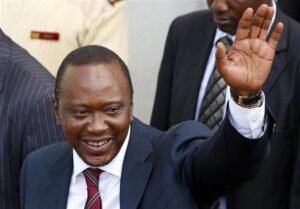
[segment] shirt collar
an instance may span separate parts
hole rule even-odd
[[[108,164],[107,165],[98,167],[100,169],[111,174],[120,178],[121,178],[121,175],[123,163],[128,145],[130,134],[130,130],[131,128],[129,127],[127,135],[123,144],[119,152],[113,160]],[[72,182],[75,182],[77,177],[86,169],[90,167],[91,167],[82,160],[74,149],[73,150],[73,169]]]
[[[236,35],[232,35],[222,31],[218,28],[217,28],[213,44],[215,45],[213,46],[216,46],[216,42],[222,37],[227,36],[233,40],[234,42],[235,36]],[[274,10],[274,11],[271,24],[269,28],[269,31],[267,32],[270,32],[270,30],[272,27],[275,21],[275,19],[277,12],[277,6],[275,0],[272,0],[272,6]]]

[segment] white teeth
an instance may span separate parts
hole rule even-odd
[[[108,140],[104,141],[98,142],[87,142],[89,145],[94,146],[102,146],[108,142]]]

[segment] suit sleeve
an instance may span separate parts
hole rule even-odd
[[[195,199],[199,203],[209,203],[219,197],[237,188],[244,182],[255,177],[264,160],[269,153],[268,146],[268,140],[270,137],[270,129],[267,130],[264,136],[256,140],[250,140],[245,138],[234,129],[230,123],[228,117],[227,117],[218,132],[213,136],[206,140],[192,140],[180,146],[175,146],[175,151],[171,153],[177,170],[181,173],[177,174],[182,177],[184,182],[188,185]],[[186,155],[181,155],[182,153],[186,153]],[[181,134],[177,134],[177,138]],[[269,129],[271,125],[268,126]]]
[[[164,50],[163,58],[161,64],[158,77],[156,91],[151,120],[150,124],[154,127],[164,131],[168,129],[170,125],[169,122],[169,109],[171,100],[172,88],[172,77],[174,68],[175,56],[176,52],[175,23],[176,19],[171,25],[168,33]]]
[[[22,152],[23,161],[27,154],[43,146],[51,144],[57,142],[64,140],[62,129],[56,123],[55,117],[52,104],[52,98],[50,93],[46,93],[44,96],[39,99],[32,109],[32,111],[28,120],[25,137],[23,141]]]

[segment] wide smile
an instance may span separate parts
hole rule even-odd
[[[96,142],[92,141],[92,142],[87,141],[86,143],[91,146],[98,147],[100,147],[104,145],[110,141],[108,140],[104,141],[102,141]]]
[[[83,140],[82,139],[83,145],[90,153],[94,154],[98,154],[106,151],[109,146],[113,143],[113,139],[111,138],[109,138],[104,140],[103,139],[95,140],[96,139],[91,140],[87,139]]]

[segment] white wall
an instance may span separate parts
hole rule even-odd
[[[150,120],[156,86],[157,77],[167,33],[171,21],[177,16],[196,10],[206,8],[206,0],[129,0],[129,20],[130,42],[130,62],[129,67],[131,74],[135,91],[134,96],[134,115],[146,122],[147,124]]]

